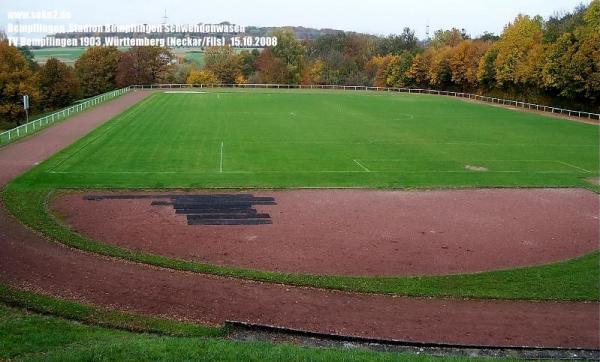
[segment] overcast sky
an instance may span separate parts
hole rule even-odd
[[[6,29],[8,11],[35,10],[69,10],[73,16],[71,22],[79,24],[96,23],[126,24],[135,23],[161,23],[165,9],[170,23],[215,23],[227,21],[241,25],[273,26],[292,25],[319,28],[331,28],[375,34],[400,33],[405,26],[412,27],[420,38],[424,37],[426,25],[430,24],[431,34],[436,29],[465,28],[473,37],[486,31],[500,33],[505,25],[520,13],[547,17],[557,11],[570,11],[581,2],[588,4],[590,0],[412,0],[408,1],[392,0],[298,0],[294,1],[272,0],[195,0],[110,0],[94,1],[72,0],[0,0],[0,28]]]

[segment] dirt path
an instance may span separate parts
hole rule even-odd
[[[0,208],[0,280],[15,285],[103,306],[217,324],[227,320],[235,320],[276,325],[321,332],[333,332],[357,336],[377,337],[429,342],[513,346],[578,347],[599,348],[599,303],[548,303],[428,299],[354,294],[262,283],[165,270],[103,257],[70,249],[44,239],[26,228]],[[146,94],[132,93],[82,114],[22,141],[0,149],[0,179],[4,183],[79,138],[99,124],[142,98]]]

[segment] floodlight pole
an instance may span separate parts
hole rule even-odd
[[[28,117],[29,101],[29,97],[28,95],[24,95],[23,98],[23,104],[26,115],[26,123],[28,123]]]

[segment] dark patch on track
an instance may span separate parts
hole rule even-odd
[[[184,214],[187,218],[188,225],[259,225],[272,224],[272,221],[268,213],[258,213],[254,206],[257,205],[276,205],[274,197],[256,197],[251,194],[222,194],[200,195],[129,195],[87,195],[82,198],[88,201],[117,200],[135,200],[152,199],[151,206],[172,206],[177,214]],[[169,201],[161,201],[165,199]]]

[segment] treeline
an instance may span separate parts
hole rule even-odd
[[[313,38],[300,38],[290,29],[277,29],[271,34],[279,37],[277,46],[260,50],[238,50],[226,47],[204,49],[204,61],[202,66],[175,55],[171,50],[157,47],[135,47],[123,52],[114,47],[90,47],[71,67],[55,59],[50,59],[43,65],[37,65],[28,49],[17,49],[0,37],[0,128],[13,126],[24,118],[21,95],[29,94],[32,113],[41,113],[65,107],[78,100],[132,84],[167,83],[215,84],[269,83],[304,84],[370,85],[385,87],[418,87],[471,92],[600,112],[600,0],[594,0],[587,6],[580,6],[570,13],[553,16],[546,20],[539,17],[519,16],[506,26],[499,36],[487,33],[473,40],[462,29],[438,30],[432,39],[420,42],[411,29],[405,28],[401,34],[384,37],[354,33],[332,32]]]
[[[454,29],[435,32],[433,39],[424,43],[419,41],[410,29],[405,29],[401,34],[385,38],[353,33],[339,33],[323,35],[313,40],[298,39],[291,31],[279,30],[274,33],[279,39],[278,46],[261,51],[236,53],[230,49],[209,49],[206,54],[206,62],[203,69],[192,70],[187,83],[278,83],[303,84],[370,85],[384,87],[413,87],[472,92],[545,104],[550,104],[599,112],[600,105],[600,0],[595,0],[587,6],[580,6],[570,13],[553,16],[545,21],[540,17],[519,16],[507,25],[500,36],[487,33],[473,40],[462,30]]]

